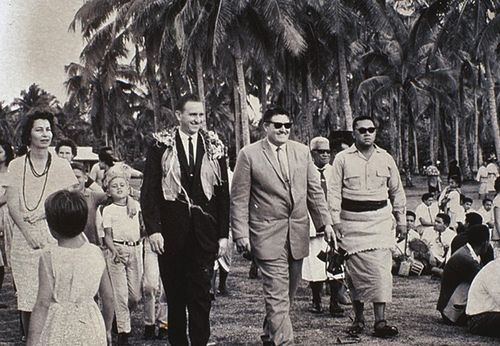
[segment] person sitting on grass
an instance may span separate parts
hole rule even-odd
[[[449,228],[450,222],[450,216],[444,213],[440,213],[436,215],[434,225],[434,235],[425,239],[428,243],[431,257],[429,261],[432,267],[443,268],[446,261],[450,256],[450,248],[452,240],[456,236],[456,232]]]
[[[41,255],[39,263],[39,287],[36,303],[32,312],[27,345],[88,345],[105,346],[111,343],[111,328],[113,317],[113,293],[104,258],[100,249],[87,241],[82,235],[87,219],[87,204],[82,195],[76,191],[61,190],[49,196],[45,203],[45,210],[46,218],[51,234],[57,240],[58,246],[52,247]],[[98,291],[102,299],[103,310],[102,314],[94,299]]]
[[[481,215],[483,219],[483,223],[487,225],[490,229],[490,230],[494,229],[494,225],[493,204],[493,200],[489,198],[485,198],[482,202],[482,207],[476,212]]]
[[[473,334],[494,337],[500,337],[500,258],[492,261],[482,268],[473,280],[469,290],[466,308],[466,313],[468,317],[468,329]]]
[[[472,198],[465,196],[463,198],[463,207],[465,215],[472,212],[477,212],[472,208],[473,202]]]
[[[421,199],[422,203],[418,205],[415,211],[416,218],[415,220],[415,224],[419,233],[421,238],[426,238],[426,233],[432,235],[435,233],[433,228],[434,224],[435,217],[439,212],[439,207],[436,201],[435,201],[433,193],[424,193]]]
[[[450,225],[455,231],[459,221],[463,223],[464,219],[464,212],[461,203],[460,178],[456,176],[451,176],[449,179],[449,184],[443,191],[440,196],[438,200],[439,207],[442,212],[447,214],[451,217]]]
[[[483,224],[483,218],[477,213],[473,212],[466,215],[465,223],[464,227],[464,231],[460,233],[452,240],[451,247],[451,256],[459,249],[467,243],[469,238],[469,233],[476,228],[472,228],[472,226],[479,225]],[[485,255],[481,257],[481,264],[484,266],[489,262],[494,259],[494,252],[493,248],[489,242]]]
[[[480,263],[481,257],[485,255],[489,242],[489,231],[486,225],[474,225],[469,230],[468,239],[468,243],[455,252],[446,264],[443,273],[439,298],[436,309],[440,312],[445,323],[450,324],[465,325],[466,321],[465,308],[469,289],[472,281],[482,267]]]

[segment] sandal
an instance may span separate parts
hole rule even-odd
[[[360,333],[361,334],[364,329],[365,325],[365,323],[363,320],[359,321],[356,321],[356,319],[349,328],[347,328],[346,332],[349,336],[353,337],[357,337]]]
[[[389,325],[388,325],[386,320],[381,320],[377,322],[376,322],[374,326],[374,331],[373,336],[384,338],[387,337],[392,337],[398,335],[399,332],[397,327]]]

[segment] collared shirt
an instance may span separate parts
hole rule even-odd
[[[344,198],[359,201],[381,201],[390,199],[393,209],[393,213],[396,219],[398,225],[406,225],[406,199],[403,187],[398,170],[393,158],[384,150],[375,145],[373,153],[368,160],[353,144],[351,147],[337,154],[333,163],[332,175],[328,185],[328,197],[330,209],[334,223],[340,223],[341,201]]]
[[[480,258],[475,252],[471,245],[468,243],[466,243],[466,245],[468,249],[470,252],[471,256],[477,263],[481,263],[481,259]]]
[[[286,143],[280,146],[279,146],[281,150],[280,155],[280,160],[284,162],[284,166],[287,172],[286,172],[289,177],[289,168],[287,152],[287,147]],[[277,146],[272,143],[267,139],[266,139],[268,142],[270,146],[276,160],[279,163],[277,155],[277,150],[278,146]]]
[[[198,133],[191,135],[185,134],[183,131],[179,130],[179,134],[181,139],[188,163],[189,164],[190,164],[189,159],[189,140],[190,136],[192,138],[193,152],[194,160],[196,161]],[[195,164],[194,162],[193,165]]]
[[[438,203],[434,202],[429,206],[422,202],[416,209],[415,211],[416,217],[415,224],[416,226],[420,226],[422,225],[421,220],[422,218],[425,222],[433,224],[434,222],[435,217],[439,212],[439,208]],[[433,229],[433,226],[422,226],[426,228],[424,229],[430,228],[428,229]]]
[[[474,279],[469,290],[466,308],[466,315],[475,315],[486,312],[500,312],[500,259],[495,259],[487,264],[486,266],[481,269]]]

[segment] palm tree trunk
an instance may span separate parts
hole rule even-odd
[[[415,123],[415,121],[413,121],[411,129],[413,139],[414,159],[414,173],[418,174],[419,172],[419,155],[418,148],[417,133]]]
[[[147,54],[146,69],[146,77],[151,94],[152,98],[153,112],[153,118],[154,132],[158,131],[158,120],[161,116],[161,107],[160,103],[158,83],[155,76],[156,75],[154,67],[154,58],[153,53],[146,49]]]
[[[459,123],[460,123],[458,115],[455,115],[454,122],[454,135],[455,143],[454,148],[455,146],[454,159],[457,160],[460,164],[459,155],[459,145],[460,147],[459,140]]]
[[[478,171],[479,165],[479,153],[480,149],[479,136],[479,114],[477,96],[476,86],[476,82],[474,82],[473,91],[474,116],[474,120],[473,129],[474,127],[473,136],[473,156],[472,169],[475,174]]]
[[[491,73],[490,64],[489,58],[487,56],[484,63],[485,69],[485,79],[487,96],[488,106],[488,111],[490,118],[492,135],[494,140],[496,155],[498,159],[500,156],[500,133],[498,121],[498,117],[496,100],[495,93],[495,82],[494,78]]]
[[[393,93],[392,91],[390,95],[389,110],[389,118],[390,140],[390,150],[396,162],[396,164],[399,164],[398,159],[397,136],[397,124],[395,108],[398,106],[393,103],[395,103],[393,99]]]
[[[204,82],[203,75],[203,68],[202,59],[200,51],[197,48],[194,53],[195,57],[196,74],[197,82],[197,87],[199,100],[202,102],[204,109],[206,113],[205,100]],[[205,123],[206,125],[206,120]]]
[[[346,63],[344,42],[342,36],[337,36],[337,44],[338,66],[339,71],[340,91],[341,105],[344,117],[344,126],[343,130],[352,131],[352,123],[353,119],[351,106],[350,102],[348,85],[347,80],[347,68]]]
[[[259,90],[259,100],[261,104],[261,109],[262,113],[264,113],[267,107],[267,77],[266,73],[262,70],[261,74]]]
[[[235,142],[236,156],[237,156],[241,148],[241,114],[240,112],[241,108],[240,103],[240,99],[237,84],[236,82],[233,82],[233,89],[234,111],[234,122]]]
[[[238,90],[240,97],[241,121],[241,129],[243,142],[243,146],[250,144],[250,138],[249,123],[247,105],[247,97],[243,65],[243,61],[241,51],[241,47],[239,42],[237,38],[234,45],[234,58],[236,69],[237,78],[238,84]]]
[[[303,84],[302,87],[302,110],[304,117],[303,119],[304,121],[302,129],[303,139],[307,144],[310,140],[312,135],[313,127],[313,121],[311,109],[312,89],[312,81],[311,74],[307,65],[308,64],[304,64],[303,74],[302,79]]]

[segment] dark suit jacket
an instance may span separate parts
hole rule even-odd
[[[187,159],[179,134],[176,132],[176,145],[181,171],[181,183],[195,205],[201,207],[189,210],[182,193],[175,201],[166,201],[163,196],[162,187],[162,180],[163,172],[161,162],[162,156],[167,147],[163,144],[156,142],[150,147],[146,161],[143,184],[141,190],[141,207],[145,225],[148,235],[159,232],[163,235],[165,242],[166,255],[172,255],[181,253],[185,247],[188,240],[190,231],[194,232],[195,237],[202,249],[209,253],[216,253],[218,249],[218,239],[227,238],[229,229],[229,196],[227,170],[225,158],[219,160],[222,181],[221,185],[215,186],[213,197],[209,201],[203,191],[201,183],[200,174],[202,159],[205,154],[202,135],[198,134],[196,163],[194,177],[190,180]]]
[[[463,232],[458,234],[453,238],[450,249],[452,255],[459,249],[466,244],[467,244],[468,240],[468,235],[467,230]],[[481,265],[484,266],[488,263],[494,259],[494,252],[493,248],[491,244],[489,244],[485,254],[481,257]]]

